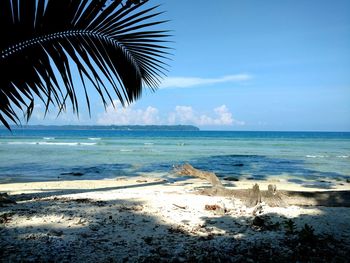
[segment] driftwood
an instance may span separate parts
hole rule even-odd
[[[206,188],[199,191],[200,194],[215,196],[232,196],[241,200],[246,205],[249,207],[257,207],[262,202],[264,202],[270,206],[275,207],[284,207],[292,205],[307,206],[311,206],[346,207],[350,207],[350,191],[317,191],[313,192],[301,191],[278,191],[276,185],[268,185],[268,190],[260,190],[258,184],[255,184],[252,189],[231,189],[225,188],[215,173],[203,171],[196,169],[189,164],[186,164],[175,168],[177,175],[186,175],[196,177],[207,181],[211,184],[211,188]]]
[[[189,164],[185,164],[179,169],[178,167],[177,173],[182,175],[186,175],[198,177],[198,178],[203,179],[207,181],[211,184],[213,188],[223,188],[223,186],[221,182],[215,174],[215,173],[203,171],[196,169],[192,166]]]

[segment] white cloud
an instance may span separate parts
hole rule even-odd
[[[115,109],[111,103],[107,108],[106,111],[98,116],[97,123],[101,125],[134,125],[138,124],[143,125],[155,125],[160,123],[160,121],[158,113],[159,113],[158,109],[153,107],[149,106],[144,110],[140,109],[135,109],[131,106],[123,108],[119,102],[114,101]]]
[[[78,124],[85,122],[85,117],[79,116],[79,117],[75,114],[72,113],[72,111],[71,106],[67,106],[66,110],[62,110],[60,114],[58,115],[59,110],[56,108],[51,107],[45,116],[45,111],[46,109],[44,105],[40,104],[36,104],[35,103],[34,108],[29,124],[39,124],[37,123],[49,125]]]
[[[242,121],[235,120],[226,105],[221,105],[213,110],[213,114],[210,116],[203,114],[196,113],[191,106],[176,106],[175,111],[169,114],[168,121],[171,124],[192,124],[200,126],[223,126],[242,125],[246,124]]]
[[[193,119],[194,121],[196,118],[195,114],[191,106],[176,106],[175,111],[176,112],[171,112],[168,117],[168,122],[171,124],[178,124],[176,123],[184,124],[193,123]]]
[[[240,82],[249,80],[253,77],[252,76],[248,74],[238,74],[234,75],[229,75],[217,78],[209,78],[187,77],[169,77],[163,80],[161,85],[160,88],[189,88],[195,86],[203,85],[207,85],[221,83],[225,83]]]
[[[40,123],[61,125],[62,124],[87,124],[110,125],[173,125],[184,124],[193,125],[201,127],[220,126],[232,126],[236,125],[241,126],[246,124],[242,121],[236,120],[226,105],[219,106],[206,113],[196,111],[192,106],[179,105],[169,112],[161,114],[157,108],[150,106],[143,109],[136,109],[133,105],[123,108],[119,101],[115,100],[114,102],[115,108],[112,103],[108,105],[105,112],[98,114],[96,122],[92,121],[85,116],[82,116],[83,118],[78,119],[76,115],[72,114],[70,109],[67,109],[67,112],[62,112],[60,116],[57,119],[57,112],[53,112],[44,117],[44,107],[39,104],[35,105],[31,123],[36,124]]]
[[[145,109],[135,109],[132,105],[124,109],[118,101],[114,101],[115,109],[111,103],[107,108],[106,111],[98,116],[97,124],[104,125],[154,125],[169,124],[173,125],[180,124],[188,124],[200,126],[221,126],[244,125],[244,122],[235,120],[226,105],[222,105],[212,110],[212,113],[208,115],[206,114],[196,112],[191,106],[186,106],[180,105],[175,107],[174,111],[160,116],[159,109],[149,106]]]

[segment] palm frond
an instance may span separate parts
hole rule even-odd
[[[72,105],[73,112],[78,114],[79,109],[76,84],[72,75],[71,62],[76,66],[84,90],[87,106],[90,112],[89,95],[87,91],[86,80],[90,82],[97,91],[106,107],[109,102],[113,103],[113,96],[117,96],[122,105],[129,104],[141,96],[143,88],[147,85],[152,91],[157,88],[167,69],[164,59],[168,59],[169,48],[163,44],[169,35],[168,30],[155,30],[154,27],[168,21],[158,21],[154,19],[162,13],[155,11],[159,6],[147,8],[143,7],[149,1],[95,0],[0,0],[0,102],[0,121],[10,130],[10,123],[20,124],[20,117],[18,111],[23,112],[28,120],[34,108],[34,100],[39,98],[44,104],[47,112],[51,105],[59,107],[59,112],[66,108],[67,102]],[[56,76],[58,70],[60,76]]]

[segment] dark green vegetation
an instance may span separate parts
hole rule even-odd
[[[0,122],[10,129],[9,123],[19,124],[21,120],[21,111],[28,122],[35,105],[39,100],[44,105],[47,113],[51,106],[58,107],[58,114],[66,109],[67,105],[71,106],[74,113],[79,114],[79,101],[77,89],[81,87],[89,110],[90,106],[88,87],[87,83],[91,84],[97,91],[105,107],[108,103],[113,103],[113,97],[117,97],[123,106],[141,97],[143,87],[148,86],[153,92],[158,86],[161,79],[165,74],[167,64],[163,61],[168,55],[163,39],[169,36],[167,32],[154,27],[167,21],[158,21],[156,17],[162,13],[154,10],[158,7],[146,7],[146,1],[114,0],[7,0],[0,2],[1,15],[0,20]],[[78,85],[75,81],[77,77],[82,81]]]
[[[116,130],[125,131],[129,130],[136,131],[199,131],[199,128],[191,125],[111,125],[107,126],[99,125],[66,125],[58,126],[52,125],[48,126],[42,125],[31,125],[29,126],[24,126],[16,128],[17,127],[11,127],[11,129],[15,129],[38,130]],[[0,126],[0,129],[5,129],[5,126]]]

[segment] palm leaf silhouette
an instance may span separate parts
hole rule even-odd
[[[129,0],[125,1],[119,0],[0,0],[0,7],[0,103],[0,121],[10,130],[10,123],[19,124],[21,120],[20,115],[23,113],[28,122],[34,107],[34,100],[40,100],[45,106],[45,115],[51,105],[58,107],[60,112],[66,109],[67,103],[71,103],[73,112],[79,114],[79,109],[76,85],[72,71],[72,63],[79,74],[85,94],[87,104],[90,114],[90,103],[86,83],[90,81],[101,97],[105,108],[109,102],[113,103],[112,97],[115,93],[122,105],[129,104],[140,97],[145,86],[153,90],[157,88],[166,70],[167,65],[164,61],[168,56],[168,47],[164,46],[164,38],[169,36],[167,30],[154,30],[154,26],[167,22],[154,19],[161,13],[155,11],[158,6],[147,8],[144,1]]]

